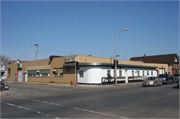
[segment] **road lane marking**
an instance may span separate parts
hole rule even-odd
[[[54,117],[58,119],[62,119],[61,118],[53,116],[54,115],[47,114],[40,111],[35,110],[25,107],[17,105],[14,104],[1,101],[1,103],[6,104],[10,106],[12,106],[23,109],[35,112],[39,114],[42,114],[48,116]]]
[[[38,102],[49,104],[59,106],[66,107],[78,110],[87,112],[94,113],[98,114],[105,115],[109,116],[123,119],[128,119],[125,117],[115,115],[107,114],[109,113],[98,112],[91,110],[89,110],[81,108],[70,106],[61,105],[57,103],[55,103],[44,101],[33,99],[23,98],[25,97],[13,96],[16,98],[24,99],[33,101]]]

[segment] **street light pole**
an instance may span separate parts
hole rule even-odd
[[[37,51],[38,44],[33,45],[35,46],[35,60],[37,60],[37,56],[38,50]]]
[[[116,36],[123,31],[128,31],[128,29],[125,29],[121,31],[116,34],[115,35],[115,83],[117,86],[117,77],[116,72],[117,74],[116,70],[117,72],[117,68],[116,55]]]

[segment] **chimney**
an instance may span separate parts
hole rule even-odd
[[[144,54],[144,57],[146,57],[146,54]]]

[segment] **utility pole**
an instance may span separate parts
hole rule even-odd
[[[37,60],[37,56],[38,50],[37,51],[38,45],[38,44],[33,45],[35,46],[35,60]]]

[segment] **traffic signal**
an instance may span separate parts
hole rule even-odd
[[[118,66],[118,60],[116,60],[116,66]]]
[[[118,60],[113,60],[114,64],[112,68],[115,69],[115,63],[117,67],[118,65]]]
[[[78,66],[79,62],[75,62],[76,67],[77,71],[79,69]]]

